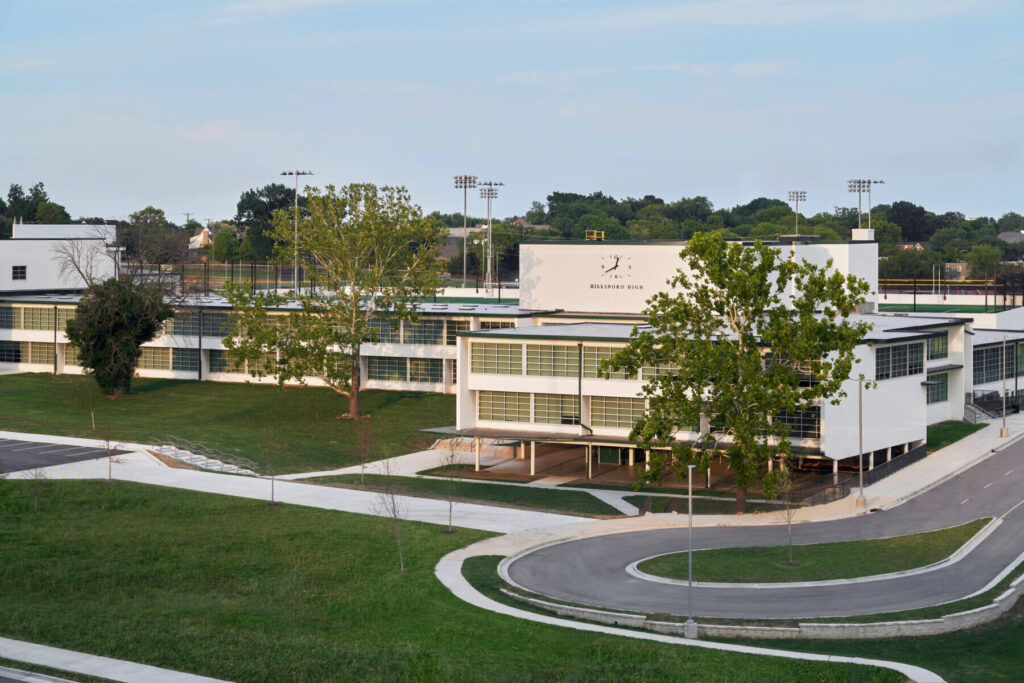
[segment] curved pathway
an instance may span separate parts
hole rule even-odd
[[[852,518],[793,525],[793,543],[801,544],[870,539],[936,530],[984,517],[1002,518],[1002,523],[961,561],[911,575],[829,585],[778,587],[694,587],[692,596],[693,614],[705,617],[740,618],[796,618],[846,616],[908,610],[961,599],[984,590],[1024,554],[1024,442],[1017,442],[950,480],[893,509]],[[571,540],[528,551],[505,562],[507,578],[525,589],[560,600],[608,608],[653,613],[687,614],[687,587],[647,581],[627,573],[627,567],[636,561],[660,554],[687,549],[687,531],[685,527],[623,533]],[[785,525],[766,527],[694,528],[693,549],[786,544]]]

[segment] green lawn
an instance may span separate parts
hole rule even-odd
[[[1010,309],[1010,306],[997,305],[994,297],[990,297],[990,306],[981,305],[937,304],[915,304],[878,303],[879,312],[916,312],[946,312],[950,313],[957,312],[961,313],[996,312]]]
[[[878,658],[916,664],[937,673],[950,683],[1019,683],[1024,677],[1024,599],[996,622],[964,631],[930,637],[885,639],[881,640],[837,641],[773,640],[770,646],[800,651]],[[748,645],[764,645],[763,641],[741,641]]]
[[[575,631],[494,614],[461,602],[437,581],[432,572],[441,555],[488,535],[467,529],[446,536],[437,525],[403,524],[408,574],[398,574],[390,521],[373,517],[284,505],[272,507],[255,501],[124,483],[51,482],[34,514],[19,481],[0,486],[14,504],[0,523],[0,595],[4,595],[0,632],[7,636],[236,681],[579,681],[583,680],[836,681],[899,680],[888,672],[677,647]]]
[[[0,428],[5,430],[100,438],[108,431],[114,439],[147,443],[169,434],[244,456],[281,473],[334,468],[358,463],[354,422],[337,417],[347,411],[347,399],[326,388],[273,386],[176,380],[134,379],[129,397],[99,400],[94,433],[91,429],[89,416],[79,396],[87,378],[34,373],[0,376]],[[375,436],[373,459],[403,454],[429,447],[435,438],[417,429],[454,424],[454,396],[410,392],[362,391],[361,407]]]
[[[971,424],[960,421],[945,421],[927,426],[927,451],[931,453],[951,444],[985,427],[985,424]]]
[[[469,502],[492,503],[570,514],[622,516],[621,512],[586,492],[483,483],[454,480],[450,481],[409,477],[394,477],[395,489],[398,493],[440,498],[447,498],[450,490],[458,500]],[[360,475],[341,475],[305,480],[309,483],[326,484],[336,483],[351,487],[360,487]],[[365,475],[365,488],[379,490],[385,478],[381,475]]]
[[[876,575],[927,566],[948,557],[978,532],[990,520],[986,518],[948,529],[891,538],[821,544],[793,546],[793,566],[788,565],[789,549],[785,546],[718,549],[695,551],[693,564],[694,580],[713,582],[746,582],[750,583],[834,580]],[[658,576],[686,580],[688,570],[686,552],[664,555],[642,562],[638,567],[641,571]]]

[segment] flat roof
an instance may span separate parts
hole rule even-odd
[[[470,302],[465,300],[455,301],[432,301],[428,300],[417,303],[417,311],[423,315],[490,317],[528,317],[537,312],[520,309],[517,303],[492,303],[488,301]],[[0,303],[10,303],[56,305],[77,305],[82,298],[82,293],[46,293],[44,294],[18,294],[0,295]],[[185,302],[186,306],[228,311],[232,308],[226,297],[219,295],[195,295],[188,298]],[[285,311],[299,310],[299,305],[293,302],[287,305],[269,309]]]
[[[975,329],[973,344],[975,348],[1002,344],[1005,336],[1006,343],[1010,343],[1015,341],[1024,340],[1024,333],[1011,331],[997,330],[981,330]]]

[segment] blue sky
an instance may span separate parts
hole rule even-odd
[[[856,204],[844,181],[853,177],[884,178],[874,202],[908,199],[936,211],[961,210],[971,216],[1024,212],[1022,137],[1024,118],[1024,4],[1013,0],[705,0],[675,3],[548,0],[541,2],[440,2],[293,0],[79,2],[0,0],[0,186],[39,181],[74,215],[121,217],[150,203],[164,209],[172,220],[231,217],[241,191],[278,180],[284,168],[312,169],[316,184],[362,181],[406,185],[425,210],[461,211],[462,198],[450,176],[465,172],[507,183],[495,203],[496,216],[519,214],[553,190],[665,197],[707,195],[718,208],[804,188],[807,213]],[[485,201],[471,197],[470,213],[484,214]]]

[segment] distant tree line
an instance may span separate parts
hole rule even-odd
[[[688,239],[697,233],[716,232],[727,238],[769,238],[794,232],[796,217],[790,205],[778,199],[762,197],[730,208],[715,208],[707,197],[698,196],[669,201],[653,195],[618,199],[600,192],[588,194],[552,192],[544,202],[534,201],[524,216],[493,220],[494,249],[498,270],[507,279],[518,273],[518,245],[525,240],[583,239],[589,231],[603,232],[605,240]],[[1024,242],[1013,244],[999,239],[999,233],[1024,231],[1024,217],[1014,211],[999,217],[968,218],[956,211],[937,214],[906,200],[873,207],[871,220],[880,249],[880,276],[884,278],[926,278],[945,262],[967,261],[975,278],[994,277],[1003,262],[1024,260]],[[294,190],[279,182],[242,192],[232,219],[216,223],[210,255],[217,261],[259,262],[274,259],[273,223],[276,212],[292,213],[295,199]],[[178,227],[159,208],[147,207],[118,223],[118,236],[131,257],[175,263],[187,257],[187,239],[203,227],[194,220]],[[41,181],[25,191],[21,185],[11,184],[6,201],[0,198],[0,238],[9,237],[13,220],[42,223],[65,223],[71,220],[65,208],[50,199]],[[836,207],[832,210],[799,217],[799,231],[827,240],[848,240],[858,220],[856,208]],[[462,274],[461,212],[434,212],[431,216],[450,229],[448,272],[453,275]],[[474,278],[480,274],[484,247],[482,235],[471,232],[466,269]],[[299,218],[308,217],[308,204],[304,191],[298,195]],[[484,223],[484,218],[469,216],[468,226]],[[862,215],[862,226],[867,227],[867,213]]]

